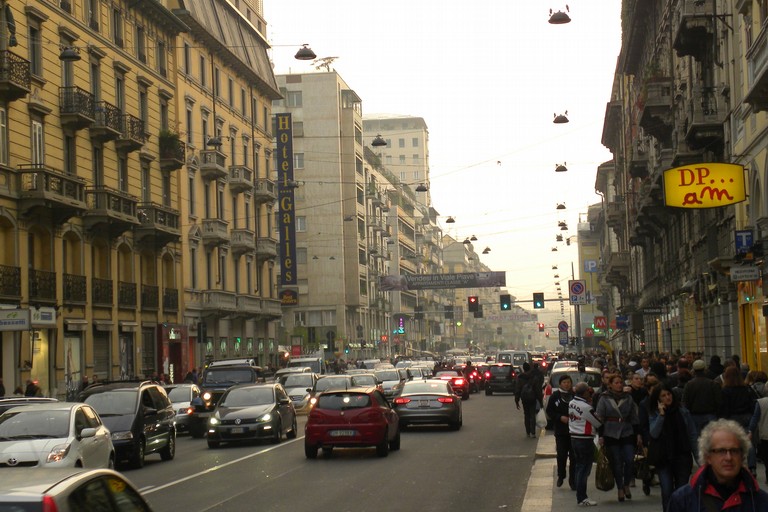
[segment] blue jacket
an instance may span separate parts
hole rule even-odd
[[[714,496],[718,504],[718,509],[726,512],[763,512],[768,510],[768,493],[759,488],[758,483],[745,467],[741,469],[740,482],[737,491],[729,497],[720,497],[715,489],[709,482],[711,474],[708,464],[700,467],[691,479],[690,483],[676,490],[671,496],[668,507],[667,512],[707,512],[707,508],[702,501],[704,495]]]

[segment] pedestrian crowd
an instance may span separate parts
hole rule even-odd
[[[623,357],[617,361],[594,354],[588,365],[601,370],[602,384],[595,390],[585,382],[575,382],[565,375],[546,403],[546,413],[553,426],[557,457],[557,487],[561,487],[567,479],[570,489],[576,492],[576,503],[582,507],[598,505],[587,494],[587,481],[591,473],[597,446],[605,452],[619,502],[631,501],[633,488],[639,483],[645,495],[651,494],[651,485],[658,479],[663,512],[768,511],[768,494],[759,488],[756,461],[768,462],[768,374],[752,370],[736,356],[723,360],[715,355],[706,362],[701,353],[689,353],[670,357],[660,354]],[[518,378],[516,404],[523,402],[526,432],[530,436],[531,423],[529,418],[543,402],[540,395],[529,413],[522,387],[538,376],[538,368],[525,367]],[[588,360],[580,355],[578,369],[583,372]],[[768,483],[768,463],[764,477]]]

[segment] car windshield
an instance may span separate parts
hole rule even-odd
[[[459,372],[455,371],[439,371],[441,372],[437,372],[436,376],[439,377],[449,376],[450,377],[455,377],[460,375]]]
[[[509,375],[511,371],[511,367],[507,366],[492,366],[488,368],[488,371],[492,374],[496,376],[504,376]]]
[[[511,361],[514,366],[521,366],[525,363],[527,362],[527,356],[523,354],[514,354]]]
[[[334,393],[321,395],[317,403],[316,407],[321,409],[340,410],[369,407],[371,404],[370,396],[366,394],[354,393]]]
[[[138,395],[136,388],[117,390],[106,391],[99,393],[93,393],[86,398],[85,402],[93,407],[101,417],[128,415],[135,413]]]
[[[250,387],[232,389],[226,394],[219,405],[227,407],[245,407],[274,404],[274,394],[271,387],[264,387],[260,388]]]
[[[353,386],[377,386],[377,381],[375,375],[364,374],[366,375],[352,375],[352,382]]]
[[[281,377],[280,381],[284,388],[289,388],[303,387],[305,388],[312,387],[313,383],[312,376],[309,374],[300,374],[296,375],[286,375]]]
[[[35,411],[23,410],[19,412],[7,412],[0,416],[0,441],[4,441],[20,439],[63,438],[68,438],[70,422],[70,411]]]
[[[406,383],[403,389],[403,394],[439,393],[449,393],[446,382],[426,381],[411,381],[413,382]]]
[[[330,389],[338,388],[345,389],[350,387],[350,377],[324,377],[326,378],[319,379],[315,385],[315,391],[319,392],[324,391]]]
[[[587,382],[590,387],[596,388],[601,385],[601,375],[597,372],[580,372],[575,369],[564,372],[557,372],[552,374],[550,385],[554,388],[559,386],[559,382],[561,377],[566,374],[570,376],[574,384],[581,382]]]
[[[185,402],[190,402],[190,392],[191,388],[187,387],[175,387],[170,389],[166,389],[169,398],[172,403]]]
[[[248,368],[239,369],[235,368],[217,369],[219,368],[211,368],[206,371],[204,378],[204,383],[207,384],[232,383],[247,383],[253,381],[253,371]]]
[[[377,371],[375,375],[379,380],[384,381],[391,381],[400,380],[400,376],[399,372],[395,370],[389,371]]]

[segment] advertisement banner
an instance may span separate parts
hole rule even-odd
[[[29,309],[6,309],[0,310],[0,331],[27,331],[31,329],[30,318],[30,313]]]
[[[744,201],[746,197],[744,167],[736,164],[722,163],[702,163],[665,170],[663,174],[665,206],[693,209],[711,208],[730,205]]]
[[[276,159],[278,182],[279,219],[278,224],[280,232],[280,247],[279,251],[280,263],[280,284],[284,286],[297,285],[296,267],[295,212],[294,191],[295,187],[293,167],[292,132],[292,119],[290,113],[275,113],[276,123]]]
[[[474,288],[479,287],[493,287],[506,286],[506,276],[504,271],[497,271],[493,272],[469,273],[425,274],[414,274],[381,276],[380,281],[380,290],[385,291],[400,291],[434,289]]]

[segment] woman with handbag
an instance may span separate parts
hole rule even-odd
[[[650,443],[648,455],[649,463],[655,466],[661,489],[663,512],[667,511],[670,498],[675,490],[687,484],[691,474],[697,441],[697,431],[689,411],[681,405],[677,396],[669,384],[663,383],[653,388],[648,402],[650,431]]]
[[[608,390],[601,398],[596,411],[598,417],[603,423],[603,428],[600,444],[606,446],[618,492],[618,499],[621,503],[626,499],[631,499],[630,483],[634,475],[634,459],[636,448],[642,446],[642,438],[639,432],[639,420],[637,406],[629,393],[625,392],[623,379],[617,374],[613,374],[608,379]]]

